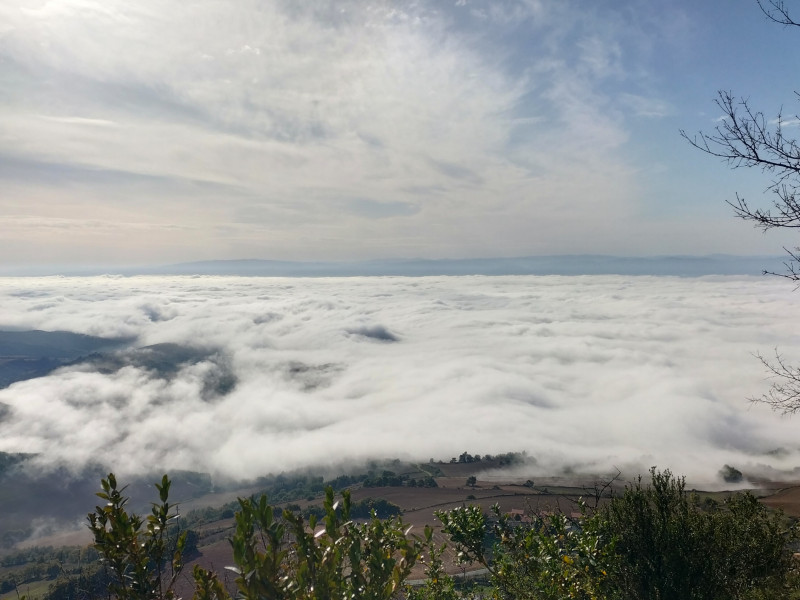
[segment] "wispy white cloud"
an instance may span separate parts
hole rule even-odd
[[[11,182],[3,204],[5,214],[46,213],[54,218],[104,219],[111,228],[137,214],[143,223],[156,224],[150,245],[121,239],[126,248],[104,248],[104,252],[162,262],[210,252],[219,257],[256,256],[344,258],[416,254],[444,256],[537,252],[586,229],[571,213],[589,214],[600,203],[607,214],[621,217],[635,210],[638,182],[622,151],[629,134],[626,116],[606,84],[624,79],[637,99],[637,50],[644,42],[628,31],[624,15],[537,2],[469,3],[462,5],[331,2],[294,3],[204,0],[187,7],[156,2],[28,2],[0,8],[6,27],[0,48],[6,85],[0,117],[0,152],[21,161],[113,174],[104,185],[84,177],[61,188],[56,198],[46,185],[48,169]],[[362,226],[354,214],[339,210],[342,198],[371,198],[388,206],[414,205],[417,209]],[[51,236],[46,245],[52,258],[72,255],[72,239]],[[241,214],[262,215],[248,223],[253,235],[227,237],[218,227],[239,231]],[[610,218],[608,231],[594,225],[593,244],[619,237]],[[161,234],[177,224],[196,228],[196,239]],[[135,187],[125,173],[173,182]],[[487,218],[501,246],[486,250]],[[229,186],[192,195],[188,189],[199,184]],[[26,261],[28,255],[20,249],[7,260]],[[438,191],[409,198],[411,188]],[[486,19],[473,19],[468,11],[482,11]],[[30,243],[46,239],[43,230]]]
[[[107,126],[115,126],[115,122],[103,119],[94,119],[82,117],[64,116],[59,117],[46,115],[40,115],[41,118],[47,121],[59,123],[64,123],[80,125]]]
[[[791,118],[772,119],[768,122],[773,125],[777,125],[779,124],[783,127],[797,127],[800,123],[800,118],[795,117]]]
[[[673,114],[674,110],[668,103],[661,99],[647,97],[635,94],[623,93],[619,98],[622,104],[632,111],[634,115],[649,118],[661,118]]]

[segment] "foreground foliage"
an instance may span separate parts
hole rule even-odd
[[[266,598],[278,600],[320,600],[354,598],[374,600],[391,598],[401,587],[417,559],[418,550],[407,536],[401,518],[394,518],[383,521],[374,516],[366,523],[358,524],[350,520],[351,501],[349,493],[344,491],[341,512],[337,511],[338,503],[334,503],[333,491],[329,489],[324,503],[325,515],[318,530],[316,517],[312,515],[308,521],[290,511],[283,511],[282,519],[276,518],[275,511],[265,498],[241,500],[241,511],[236,514],[236,531],[231,541],[238,576],[236,582],[240,596],[247,599]],[[195,573],[196,582],[203,584],[213,576],[199,568]],[[220,597],[217,589],[211,596],[198,595],[206,598]]]
[[[402,587],[418,557],[419,550],[399,517],[381,520],[375,514],[365,523],[355,523],[350,517],[352,503],[348,492],[344,491],[341,504],[334,501],[333,490],[328,488],[324,504],[324,516],[318,520],[316,514],[306,518],[289,510],[277,511],[264,496],[239,500],[240,509],[235,515],[235,531],[231,539],[235,566],[227,567],[236,573],[237,597],[246,599],[303,600],[327,600],[360,598],[366,600],[391,599]],[[96,494],[107,503],[88,515],[89,524],[104,565],[109,594],[115,597],[134,600],[170,599],[175,597],[174,586],[183,568],[182,556],[186,545],[186,531],[177,535],[170,523],[175,517],[168,499],[170,483],[166,475],[157,487],[160,502],[153,505],[152,514],[145,519],[125,511],[127,501],[112,474],[101,482],[103,490]],[[216,573],[195,566],[193,574],[196,586],[195,598],[199,600],[220,600],[231,598]]]
[[[796,538],[794,530],[787,527],[778,514],[770,513],[749,493],[733,495],[721,505],[710,504],[702,508],[685,493],[684,479],[673,477],[668,470],[660,473],[652,469],[650,485],[642,485],[641,478],[618,499],[606,506],[599,521],[602,531],[616,538],[616,551],[619,561],[615,575],[615,592],[619,598],[642,600],[673,598],[693,599],[746,598],[756,590],[771,591],[771,597],[778,597],[792,566],[788,543]]]
[[[399,515],[383,520],[374,513],[364,522],[353,521],[353,504],[346,490],[338,503],[329,487],[320,516],[273,508],[265,497],[240,499],[231,542],[234,562],[235,590],[228,590],[216,572],[194,567],[195,600],[227,600],[231,598],[289,600],[388,600],[452,600],[474,598],[549,600],[564,599],[593,600],[746,599],[789,598],[794,572],[790,546],[796,539],[795,531],[779,514],[771,513],[750,494],[736,494],[723,503],[703,502],[685,492],[683,479],[652,469],[649,483],[635,482],[620,496],[591,511],[581,505],[581,517],[572,519],[563,514],[533,515],[517,522],[495,508],[490,516],[474,505],[437,513],[449,542],[437,543],[429,526],[421,537],[412,536]],[[135,600],[162,600],[176,597],[175,589],[191,542],[186,531],[180,532],[169,497],[170,482],[166,475],[156,487],[159,497],[146,519],[128,512],[124,491],[111,474],[101,482],[102,490],[97,495],[106,502],[87,517],[103,568],[68,578],[51,587],[50,598],[117,598]],[[448,545],[456,552],[459,562],[485,567],[490,587],[465,593],[444,568]],[[408,587],[405,582],[417,562],[425,564],[427,580],[420,586]]]
[[[793,571],[790,543],[796,540],[796,531],[785,523],[780,515],[771,513],[750,494],[736,494],[721,505],[703,505],[685,493],[684,479],[651,469],[651,482],[646,486],[639,480],[590,516],[582,506],[582,518],[573,522],[562,514],[534,518],[528,526],[517,526],[496,510],[491,520],[476,507],[465,507],[438,515],[463,561],[481,564],[491,573],[495,598],[552,600],[568,598],[584,600],[602,598],[625,600],[701,600],[786,597]]]
[[[608,569],[614,562],[614,538],[604,538],[599,530],[597,516],[583,518],[579,526],[562,514],[534,518],[528,526],[522,526],[512,521],[495,507],[494,515],[491,519],[476,506],[469,506],[438,514],[458,553],[459,562],[478,563],[489,571],[495,588],[493,597],[502,598],[555,600],[566,598],[586,599],[605,598],[609,590]]]
[[[107,502],[104,506],[97,506],[95,512],[88,514],[89,527],[94,537],[94,547],[102,557],[109,576],[108,591],[118,598],[174,598],[173,588],[182,569],[182,559],[188,532],[182,532],[172,544],[168,532],[170,523],[175,517],[174,508],[168,501],[170,482],[166,474],[156,486],[161,503],[154,503],[151,514],[145,519],[124,509],[129,499],[122,494],[124,488],[118,490],[115,475],[111,474],[101,481],[102,491],[96,495]]]

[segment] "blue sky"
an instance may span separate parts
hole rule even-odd
[[[768,179],[758,171],[735,170],[690,148],[677,131],[710,131],[721,114],[712,101],[720,88],[745,96],[768,115],[797,113],[794,92],[800,33],[768,22],[753,0],[633,1],[280,2],[199,0],[191,3],[165,3],[154,0],[25,0],[0,2],[0,260],[4,266],[149,264],[211,259],[345,260],[402,257],[457,258],[577,253],[632,255],[730,253],[767,255],[796,242],[783,233],[764,235],[734,218],[724,202],[738,192],[749,200],[766,203]]]

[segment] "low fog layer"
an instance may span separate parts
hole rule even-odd
[[[798,467],[798,423],[746,401],[767,391],[768,381],[753,352],[771,353],[778,346],[793,360],[800,336],[792,287],[777,278],[719,277],[692,279],[650,277],[564,276],[310,279],[188,277],[6,278],[0,288],[0,329],[66,331],[109,338],[133,339],[125,349],[102,353],[0,391],[0,451],[37,453],[37,465],[75,469],[98,463],[128,475],[180,469],[209,472],[217,478],[244,478],[305,466],[333,466],[374,457],[447,458],[465,451],[481,454],[524,450],[537,461],[531,473],[554,474],[564,469],[602,473],[618,467],[629,472],[657,464],[697,480],[713,480],[724,463],[748,472]]]

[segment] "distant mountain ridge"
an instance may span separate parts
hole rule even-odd
[[[221,260],[193,262],[162,266],[147,270],[149,274],[182,275],[297,276],[316,277],[366,276],[523,275],[654,275],[669,276],[738,275],[759,275],[765,270],[781,272],[785,269],[783,256],[741,256],[721,255],[699,256],[620,257],[601,255],[558,255],[508,258],[463,259],[402,259],[353,262],[302,262],[258,260]]]
[[[108,275],[204,275],[237,276],[311,277],[392,276],[507,275],[638,275],[694,277],[708,275],[758,275],[766,271],[785,272],[785,256],[745,256],[715,254],[703,256],[679,255],[674,256],[624,257],[605,255],[557,255],[504,258],[454,259],[392,259],[348,262],[324,261],[281,261],[254,259],[198,261],[157,266],[135,267],[63,269],[50,268],[12,269],[0,270],[0,275],[33,276],[60,275],[77,276]]]

